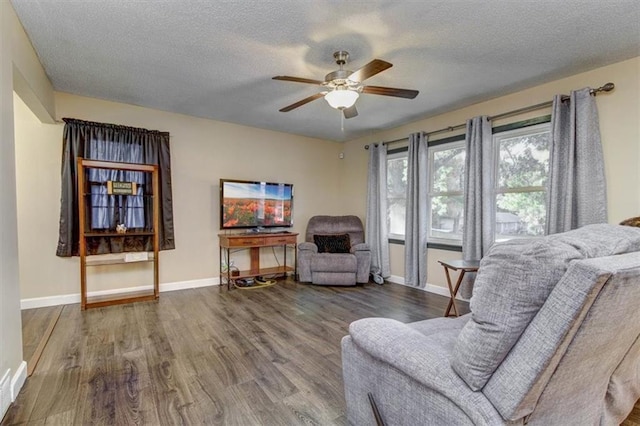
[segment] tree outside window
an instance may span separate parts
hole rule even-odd
[[[495,229],[495,240],[500,241],[512,238],[523,237],[540,236],[544,234],[546,215],[546,188],[549,166],[549,123],[538,125],[501,133],[494,135],[495,169],[496,183],[495,194],[496,218]]]
[[[406,194],[407,182],[407,151],[389,154],[387,158],[387,206],[388,212],[387,217],[388,223],[389,237],[396,239],[404,239],[405,231]]]
[[[492,169],[495,185],[492,196],[495,209],[495,241],[544,235],[546,215],[546,186],[548,177],[550,129],[549,123],[535,125],[497,133],[493,137],[493,154]],[[464,204],[463,190],[466,153],[464,140],[438,144],[438,142],[429,147],[429,242],[458,246],[462,245]],[[404,240],[407,178],[407,150],[388,154],[387,161],[387,190],[389,238]]]
[[[466,154],[463,141],[458,141],[437,146],[430,148],[429,159],[430,181],[429,187],[430,213],[429,240],[435,242],[442,242],[450,244],[461,244],[463,228],[463,189],[465,160]]]

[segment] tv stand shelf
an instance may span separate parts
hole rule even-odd
[[[224,284],[226,279],[227,288],[230,289],[233,280],[243,278],[248,278],[267,275],[285,275],[289,272],[294,272],[294,276],[297,277],[297,237],[298,233],[286,232],[280,232],[276,233],[255,233],[233,234],[219,234],[220,256],[219,254],[220,272],[220,287]],[[223,260],[229,261],[230,255],[230,249],[246,248],[250,250],[250,269],[239,271],[237,275],[232,275],[232,272],[228,267],[226,271],[223,270]],[[284,261],[282,266],[261,268],[260,265],[260,249],[264,247],[275,247],[281,245],[284,249]],[[294,258],[293,267],[287,265],[287,246],[292,246],[294,250]]]

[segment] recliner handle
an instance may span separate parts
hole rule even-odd
[[[373,394],[369,392],[367,395],[373,411],[374,417],[376,421],[377,426],[385,426],[384,422],[381,415],[374,398]]]

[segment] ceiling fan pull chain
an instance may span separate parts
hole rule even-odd
[[[344,134],[344,115],[342,111],[343,110],[339,110],[340,115],[341,119],[341,130]]]

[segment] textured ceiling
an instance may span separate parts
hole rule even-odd
[[[324,139],[344,141],[556,79],[640,55],[640,0],[490,0],[356,1],[352,0],[212,1],[165,0],[151,1],[11,0],[56,90],[158,109]],[[285,114],[277,110],[320,91],[313,85],[271,80],[276,74],[323,80],[325,74],[336,69],[332,54],[338,50],[349,50],[351,62],[347,68],[355,70],[376,57],[393,63],[393,67],[365,81],[369,84],[420,90],[418,98],[411,100],[364,94],[356,103],[360,115],[345,122],[341,131],[340,113],[320,99]]]

